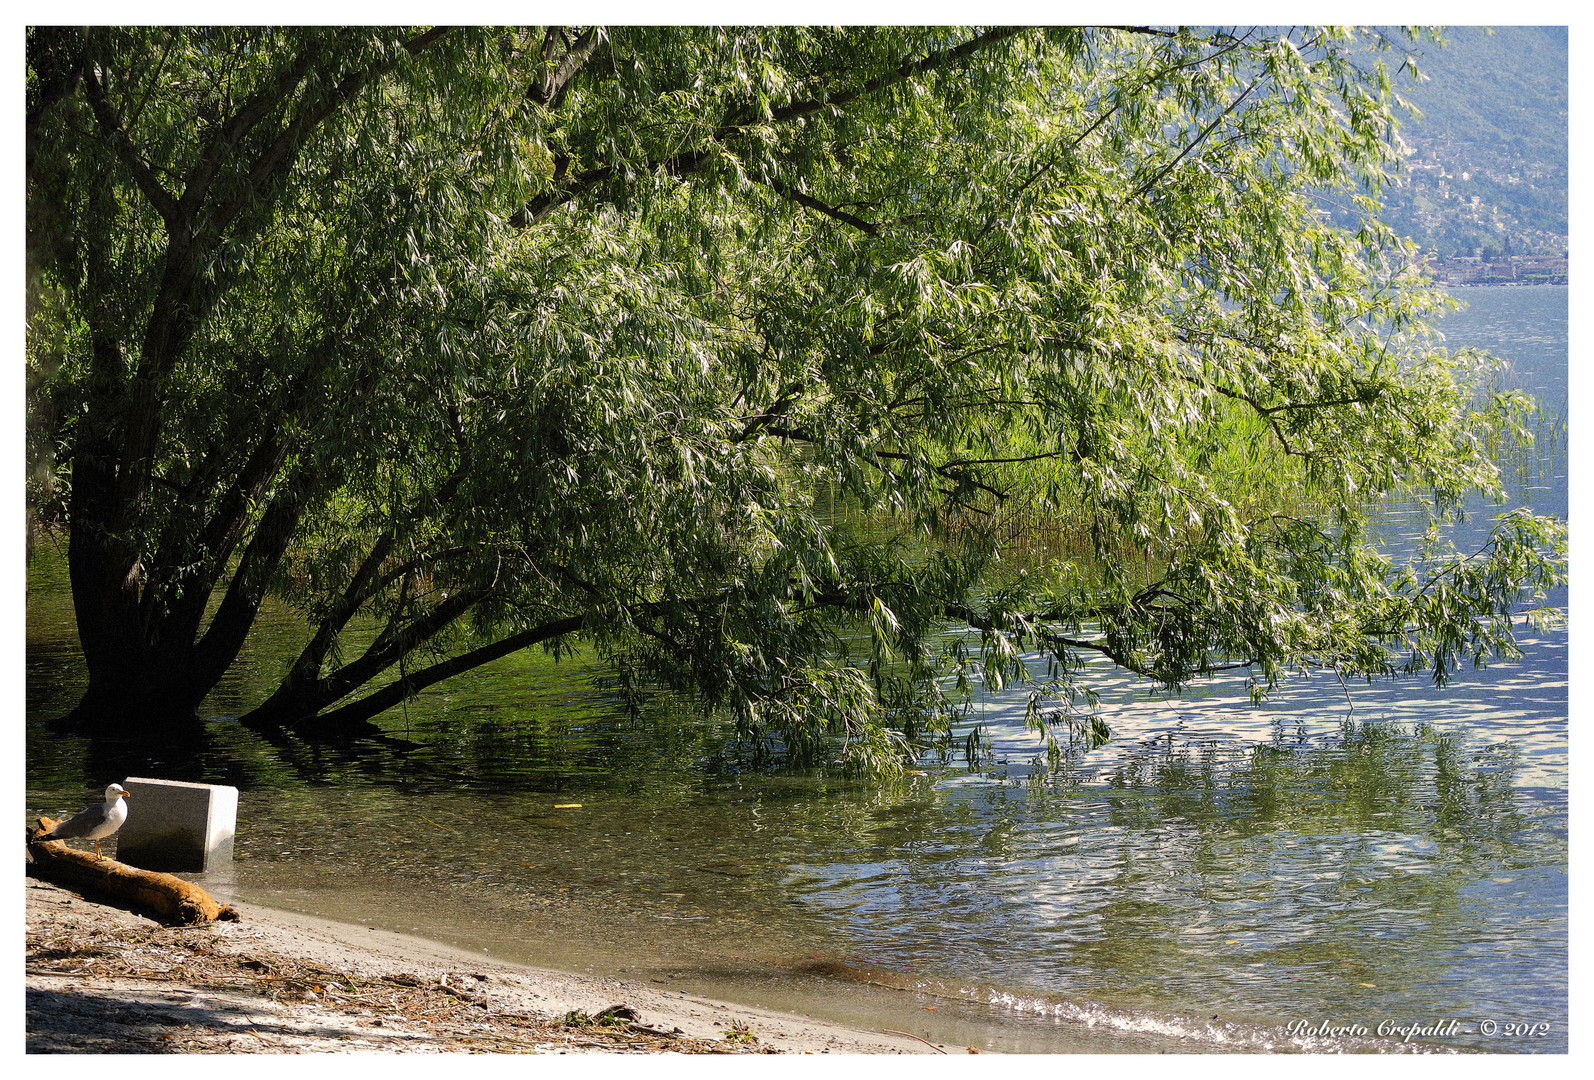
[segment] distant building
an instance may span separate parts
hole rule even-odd
[[[1426,271],[1439,283],[1452,286],[1491,284],[1534,283],[1564,284],[1568,281],[1569,261],[1565,256],[1521,256],[1511,255],[1489,260],[1474,256],[1444,259],[1429,256],[1425,264]]]

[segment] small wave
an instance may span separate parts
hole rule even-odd
[[[1211,1017],[1207,1019],[1109,1007],[1098,1003],[1062,1001],[1035,995],[1028,995],[990,986],[960,987],[958,995],[969,1002],[990,1006],[1016,1014],[1081,1025],[1088,1029],[1131,1036],[1152,1036],[1200,1044],[1201,1048],[1219,1052],[1296,1053],[1458,1053],[1458,1048],[1379,1037],[1367,1025],[1349,1024],[1336,1027],[1327,1024],[1261,1025]]]

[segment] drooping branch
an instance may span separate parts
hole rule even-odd
[[[472,608],[492,595],[492,585],[458,590],[423,614],[405,623],[400,612],[360,657],[317,680],[309,690],[302,690],[296,697],[314,702],[316,709],[337,700],[366,684],[421,645],[437,636]]]
[[[878,472],[893,477],[898,476],[884,461],[922,462],[931,472],[947,480],[979,489],[998,499],[1006,498],[1006,493],[966,472],[966,466],[986,462],[953,460],[939,463],[933,462],[924,457],[880,448],[871,448],[860,456]],[[766,422],[759,425],[758,433],[810,444],[818,442],[813,433],[802,427]],[[950,496],[954,494],[943,489],[942,493]]]
[[[412,56],[421,54],[456,28],[446,25],[439,25],[430,28],[404,44],[403,48]]]
[[[787,414],[793,404],[803,393],[804,385],[796,382],[784,390],[774,403],[760,413],[744,419],[742,431],[731,438],[734,443],[742,443],[764,431],[771,425]]]
[[[394,565],[384,567],[396,540],[396,532],[388,528],[378,539],[357,570],[349,585],[317,626],[316,634],[301,652],[280,692],[294,697],[303,687],[318,685],[321,667],[344,628],[369,602],[394,583],[431,566],[469,554],[472,549],[462,546],[427,553]]]
[[[396,530],[390,526],[381,533],[353,575],[349,584],[317,627],[316,633],[295,662],[288,680],[289,684],[311,680],[318,676],[321,666],[337,638],[352,617],[381,587],[379,572],[388,558],[397,537]]]
[[[618,166],[602,166],[585,171],[566,181],[563,185],[532,200],[511,217],[511,225],[521,228],[542,220],[550,213],[602,184],[616,179],[623,174]],[[678,154],[646,165],[649,170],[676,177],[685,177],[696,172],[715,155],[701,150]]]
[[[398,680],[350,704],[312,718],[303,718],[300,726],[317,730],[332,730],[362,723],[411,697],[424,688],[531,646],[581,631],[588,624],[587,616],[573,616],[549,622],[403,676]]]
[[[270,698],[253,711],[254,716],[296,717],[310,715],[356,687],[347,684],[331,685],[320,677],[322,666],[345,627],[368,602],[396,580],[415,573],[428,563],[468,552],[463,547],[414,559],[383,569],[397,537],[393,529],[388,529],[380,536],[358,568],[349,585],[317,626],[316,633],[301,652],[290,671]],[[417,636],[410,644],[411,648],[422,643]],[[398,623],[391,623],[390,630],[397,631]]]
[[[441,611],[447,605],[440,605],[426,618],[386,633],[362,658],[317,683],[313,693],[297,693],[291,700],[279,693],[244,719],[253,725],[276,726],[287,720],[300,730],[329,731],[358,724],[414,696],[424,688],[529,647],[593,627],[593,615],[574,615],[557,618],[415,671],[405,671],[397,680],[355,702],[316,716],[321,709],[357,690],[486,597],[484,591],[470,595],[458,594],[462,601],[459,610]],[[686,599],[675,601],[640,601],[622,606],[623,617],[633,620],[656,616],[669,609],[698,610],[705,602]],[[588,594],[601,600],[601,589],[561,570],[561,575]],[[632,628],[653,635],[652,629],[635,620]],[[720,597],[706,603],[716,605]]]
[[[1033,637],[1036,643],[1055,650],[1064,648],[1094,652],[1144,677],[1158,677],[1130,656],[1108,642],[1075,637],[1049,629],[1042,615],[1037,617],[1024,628],[1020,635]],[[930,601],[928,610],[933,617],[967,626],[987,636],[1011,632],[998,624],[997,620],[966,603],[955,601]],[[835,589],[813,589],[804,594],[805,602],[816,607],[829,607],[865,614],[870,613],[877,594],[876,590],[865,588],[845,592]]]

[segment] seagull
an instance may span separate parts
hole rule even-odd
[[[48,833],[38,838],[42,841],[81,837],[94,840],[97,858],[103,859],[100,850],[100,840],[116,833],[125,821],[128,814],[128,804],[122,801],[131,795],[119,784],[112,783],[105,790],[105,799],[103,803],[86,808],[68,820],[59,823]]]

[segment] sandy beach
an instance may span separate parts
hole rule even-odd
[[[26,1048],[29,1053],[674,1053],[759,1054],[970,1053],[966,1046],[937,1046],[891,1033],[856,1030],[803,1016],[736,1005],[631,981],[546,970],[492,961],[424,939],[240,903],[240,920],[177,929],[29,877],[26,890]]]

